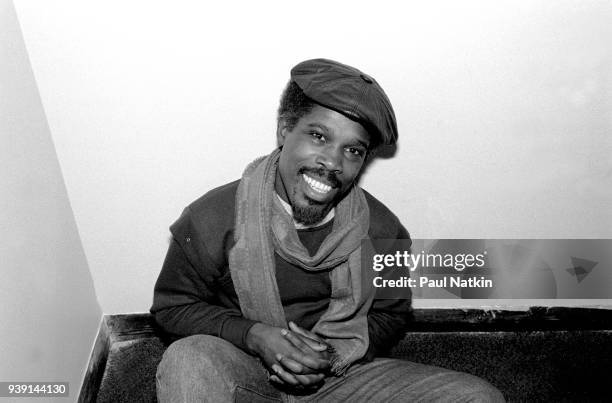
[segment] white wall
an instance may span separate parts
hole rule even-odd
[[[0,105],[0,268],[2,276],[0,283],[0,381],[70,382],[70,401],[76,401],[101,317],[101,309],[97,302],[92,279],[78,233],[47,123],[12,2],[8,0],[0,0]]]
[[[274,148],[275,108],[292,65],[310,57],[326,57],[353,64],[377,78],[393,102],[399,122],[400,143],[396,158],[374,162],[361,184],[389,205],[416,238],[607,238],[612,237],[612,44],[612,6],[609,1],[395,2],[390,1],[228,2],[75,1],[23,1],[15,3],[99,299],[104,313],[146,311],[150,306],[152,289],[167,248],[169,226],[185,206],[207,190],[238,177],[247,162]]]

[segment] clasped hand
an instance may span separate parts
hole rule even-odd
[[[290,321],[289,330],[259,323],[252,326],[247,335],[246,340],[247,346],[251,352],[259,356],[273,373],[269,379],[280,384],[286,384],[294,386],[313,387],[321,382],[330,366],[330,355],[328,351],[328,345],[320,338],[313,333],[302,328]]]

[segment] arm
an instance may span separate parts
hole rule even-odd
[[[246,350],[246,342],[245,338],[248,331],[255,322],[243,317],[239,309],[220,305],[215,290],[214,277],[218,269],[211,260],[204,256],[199,258],[209,264],[197,269],[184,250],[184,246],[179,243],[178,237],[174,237],[171,241],[168,252],[154,290],[154,299],[151,311],[159,325],[171,335],[181,337],[196,334],[206,334],[216,336],[229,341],[241,349]]]
[[[408,288],[401,299],[375,299],[368,315],[368,326],[370,343],[363,361],[371,361],[377,356],[385,355],[393,347],[403,338],[412,315],[411,293]],[[405,243],[410,237],[406,229],[399,223],[397,234],[394,239],[401,240]],[[385,269],[381,273],[384,278],[390,278],[393,274],[393,268]],[[395,250],[401,250],[398,243],[396,248],[392,247],[387,253],[395,253]]]
[[[367,352],[363,359],[366,361],[372,361],[375,357],[384,355],[403,338],[411,315],[411,301],[398,299],[396,300],[375,300],[371,310],[368,316],[368,320],[370,344]]]
[[[172,228],[173,237],[154,291],[154,302],[151,310],[158,324],[172,336],[179,337],[197,334],[209,334],[229,341],[246,352],[260,357],[277,374],[276,381],[283,383],[308,386],[317,384],[324,376],[325,369],[329,367],[330,363],[291,334],[283,334],[281,329],[253,321],[243,317],[237,300],[230,300],[229,296],[220,297],[220,285],[217,279],[221,276],[231,283],[231,278],[227,279],[227,267],[215,263],[219,258],[213,259],[196,231],[191,228],[189,215],[184,215]],[[215,232],[223,237],[223,231]]]

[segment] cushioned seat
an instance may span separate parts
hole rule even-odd
[[[609,401],[608,384],[612,368],[612,311],[600,309],[568,308],[532,308],[527,311],[492,311],[447,309],[437,310],[415,310],[412,329],[392,352],[391,356],[471,373],[487,380],[500,389],[509,401]],[[81,400],[105,402],[155,402],[155,371],[166,346],[150,315],[146,314],[106,316],[104,320],[81,393]]]

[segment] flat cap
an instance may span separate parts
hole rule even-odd
[[[301,88],[305,95],[320,105],[336,111],[363,125],[371,136],[375,136],[378,144],[394,145],[398,138],[398,133],[395,115],[391,104],[387,96],[375,79],[355,68],[329,59],[312,59],[301,62],[291,70],[291,79]]]

